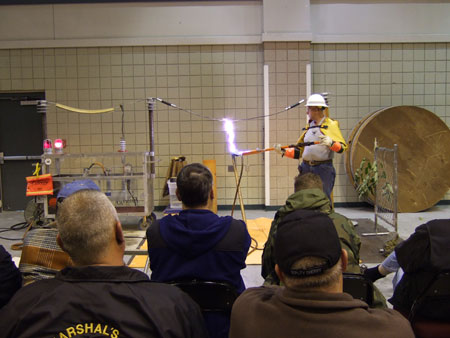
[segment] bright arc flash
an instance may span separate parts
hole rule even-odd
[[[224,128],[227,134],[228,149],[231,154],[240,156],[242,152],[237,149],[235,143],[235,137],[233,121],[228,119],[223,119],[224,124]]]

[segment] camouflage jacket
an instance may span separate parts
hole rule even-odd
[[[348,264],[346,272],[360,273],[359,263],[360,239],[355,230],[351,221],[344,216],[334,212],[327,197],[323,191],[319,189],[305,189],[294,193],[288,197],[286,204],[278,210],[272,222],[267,242],[264,247],[262,258],[262,276],[265,280],[265,285],[272,284],[279,284],[280,282],[274,270],[275,266],[274,245],[278,225],[285,216],[295,210],[304,209],[317,210],[326,214],[333,220],[343,248],[348,252]]]

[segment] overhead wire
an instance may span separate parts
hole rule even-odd
[[[56,107],[70,111],[75,112],[86,114],[92,114],[114,112],[118,107],[122,112],[122,136],[124,136],[124,104],[119,104],[118,106],[114,106],[110,108],[102,109],[84,109],[72,107],[55,102],[47,101],[47,104],[54,104]],[[226,118],[216,118],[198,113],[191,110],[180,107],[172,103],[158,97],[155,97],[156,100],[168,106],[190,114],[196,116],[200,118],[209,120],[222,122]],[[260,119],[277,115],[285,112],[296,107],[305,101],[302,98],[301,100],[281,110],[274,113],[256,116],[247,118],[235,119],[229,119],[235,122],[243,121],[247,121],[256,119]],[[145,101],[147,99],[139,99],[129,103],[134,105],[138,104],[137,103]]]
[[[202,119],[205,119],[213,121],[223,122],[225,118],[216,118],[198,113],[191,110],[180,107],[172,103],[158,97],[153,98],[167,106],[168,106],[198,117]],[[248,118],[236,119],[231,119],[232,122],[246,121],[265,118],[281,114],[300,105],[300,104],[304,102],[304,99],[301,100],[281,110],[271,114],[266,114]],[[114,111],[115,107],[111,108],[98,110],[91,110],[75,108],[56,103],[55,102],[47,101],[47,103],[55,104],[57,107],[71,111],[82,113],[102,113]],[[239,178],[232,208],[232,215],[235,207],[238,191],[242,177],[244,164],[242,158],[241,172]],[[122,113],[122,138],[124,138],[124,115],[125,113],[123,104],[119,104],[119,107]],[[146,99],[141,99],[133,102],[134,105],[139,102],[143,101]],[[135,198],[132,194],[131,196],[135,204],[136,203]]]
[[[197,113],[190,110],[179,107],[176,105],[160,98],[156,98],[158,101],[166,105],[171,107],[188,113],[202,118],[203,119],[208,119],[214,121],[218,121],[222,122],[225,118],[215,118]],[[259,119],[263,118],[277,115],[285,112],[296,107],[301,104],[305,100],[303,99],[285,108],[284,109],[277,112],[271,114],[261,115],[254,117],[238,119],[229,119],[234,122],[242,121],[246,121],[255,119]]]

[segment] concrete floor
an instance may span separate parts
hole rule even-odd
[[[437,219],[450,218],[450,205],[439,205],[433,207],[426,211],[418,213],[403,213],[398,215],[398,231],[401,238],[406,239],[414,230],[419,225],[433,219]],[[136,248],[142,241],[145,236],[145,231],[140,231],[136,224],[139,219],[135,217],[120,218],[124,226],[127,243],[127,248]],[[18,262],[21,252],[17,251],[11,249],[11,245],[20,241],[23,236],[25,229],[20,230],[4,231],[0,232],[0,244],[4,246]],[[245,283],[247,287],[258,286],[262,284],[263,280],[260,274],[261,270],[261,265],[248,265],[242,272]],[[336,208],[336,212],[340,213],[351,219],[358,219],[365,218],[373,220],[374,216],[373,208],[365,207],[359,208]],[[23,211],[7,211],[0,214],[0,229],[5,230],[16,224],[24,221],[23,215]],[[393,274],[376,282],[376,284],[387,299],[393,294],[392,283]],[[252,210],[247,210],[246,215],[247,219],[253,219],[261,217],[273,218],[276,211]],[[238,209],[234,214],[234,218],[241,218],[241,214]],[[230,215],[230,211],[220,211],[219,215]],[[156,213],[158,218],[162,217],[162,213]],[[126,256],[124,261],[128,262],[130,257]],[[367,264],[370,267],[375,264]],[[13,240],[8,240],[4,238],[15,239]]]

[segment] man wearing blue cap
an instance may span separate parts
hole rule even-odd
[[[323,213],[310,210],[297,210],[286,216],[279,225],[275,243],[276,271],[284,286],[265,286],[247,289],[235,302],[232,311],[231,319],[230,338],[264,337],[355,337],[413,338],[414,335],[409,323],[400,313],[390,309],[370,309],[368,304],[343,292],[343,272],[346,268],[348,259],[346,250],[342,249],[337,232],[331,219]]]
[[[27,233],[24,241],[19,268],[22,274],[24,286],[36,280],[51,278],[55,277],[56,273],[67,266],[71,266],[72,262],[68,254],[62,250],[56,241],[56,237],[58,232],[55,226],[55,221],[46,226],[33,229]],[[100,191],[99,185],[88,179],[78,180],[66,184],[62,187],[57,195],[57,207],[68,197],[80,190],[91,190]]]
[[[69,183],[63,186],[60,190],[57,196],[58,201],[62,202],[63,200],[79,190],[93,190],[100,191],[100,189],[96,183],[91,180],[87,179],[83,179],[85,180],[77,180]]]

